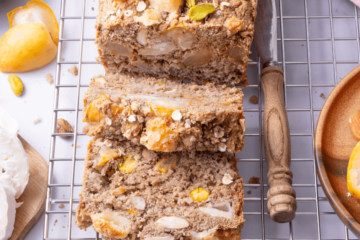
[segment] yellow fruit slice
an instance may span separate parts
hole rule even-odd
[[[31,22],[36,22],[44,24],[47,28],[50,34],[52,39],[56,46],[58,45],[59,33],[59,26],[56,17],[51,9],[46,3],[41,0],[31,0],[23,7],[19,7],[7,13],[9,23],[11,28],[18,25]]]
[[[351,154],[349,161],[347,173],[347,187],[350,194],[357,199],[360,199],[360,142],[358,142],[356,146],[354,148]]]
[[[197,188],[193,190],[190,193],[191,198],[195,201],[200,202],[207,200],[209,196],[209,191],[206,190],[202,188]]]
[[[2,37],[0,41],[0,71],[5,73],[26,72],[40,68],[48,64],[57,54],[57,48],[52,40],[48,30],[43,24],[32,22],[18,25],[8,30]]]

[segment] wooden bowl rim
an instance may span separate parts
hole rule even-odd
[[[341,202],[339,198],[336,194],[331,194],[331,192],[335,193],[335,192],[331,184],[324,166],[322,151],[322,140],[325,123],[324,122],[327,118],[330,108],[339,95],[349,82],[356,80],[354,77],[360,73],[360,65],[359,65],[346,75],[338,84],[332,91],[325,102],[320,113],[317,123],[314,139],[314,149],[315,155],[316,165],[318,176],[326,196],[332,206],[337,214],[345,225],[354,233],[358,236],[360,236],[360,223],[356,221]]]

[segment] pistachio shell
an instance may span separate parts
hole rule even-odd
[[[193,19],[194,20],[200,20],[204,19],[207,15],[213,13],[215,10],[215,8],[213,4],[211,4],[207,3],[207,4],[198,5],[191,7],[189,13],[189,17]]]

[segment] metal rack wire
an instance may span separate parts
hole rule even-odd
[[[320,92],[328,94],[346,72],[360,63],[358,9],[346,0],[277,0],[278,26],[279,62],[284,71],[285,84],[284,88],[285,104],[289,118],[292,146],[292,170],[294,174],[294,182],[293,186],[297,193],[298,209],[295,220],[288,224],[279,224],[272,222],[266,208],[268,184],[266,179],[267,167],[263,152],[262,122],[263,100],[260,79],[261,67],[254,48],[248,70],[250,86],[244,89],[244,108],[247,121],[247,131],[245,135],[245,149],[237,155],[239,171],[245,182],[252,176],[259,176],[259,184],[245,184],[245,200],[244,213],[246,222],[242,232],[243,239],[353,239],[357,238],[342,224],[329,204],[317,179],[313,150],[314,133],[318,115],[325,100],[318,96]],[[87,31],[93,27],[97,10],[97,0],[61,0],[60,29],[55,87],[47,195],[43,239],[100,239],[99,235],[91,229],[86,232],[80,231],[74,223],[75,210],[79,200],[76,196],[81,186],[82,167],[85,155],[84,148],[77,148],[81,142],[85,147],[89,139],[81,133],[81,103],[82,93],[87,87],[91,77],[102,73],[101,67],[89,52],[96,56],[96,50],[93,44],[95,35]],[[74,134],[56,134],[56,122],[59,117],[66,117],[74,126]],[[74,64],[78,66],[78,77],[66,75],[67,67]],[[260,103],[254,106],[246,100],[252,95],[257,95]],[[67,139],[59,138],[63,136],[69,136],[74,138]],[[349,57],[345,57],[344,50],[348,51]],[[343,21],[349,24],[341,25],[339,22]],[[345,50],[350,45],[352,51]]]

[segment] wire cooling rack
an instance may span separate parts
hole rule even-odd
[[[278,24],[278,51],[280,66],[284,69],[285,82],[284,91],[285,103],[289,120],[292,146],[291,167],[294,174],[293,187],[297,193],[298,209],[294,220],[287,224],[279,224],[271,221],[266,207],[268,186],[266,177],[267,169],[263,147],[262,126],[263,98],[259,75],[261,68],[254,47],[248,70],[250,86],[244,89],[244,105],[246,120],[245,146],[243,151],[237,154],[239,171],[245,182],[245,198],[244,213],[246,221],[242,233],[242,239],[353,239],[357,238],[342,223],[334,212],[327,200],[317,179],[313,151],[314,132],[318,116],[325,99],[337,83],[352,69],[359,64],[359,11],[349,0],[277,0]],[[44,239],[102,239],[92,228],[82,232],[74,223],[75,213],[78,203],[87,145],[90,138],[82,134],[82,97],[92,77],[104,73],[102,66],[94,60],[97,55],[95,43],[95,32],[94,28],[98,5],[98,0],[61,0],[60,30],[54,100],[53,120],[44,231]],[[56,122],[58,118],[64,118],[74,126],[74,134],[56,134]],[[78,66],[78,75],[74,76],[66,70],[74,65]],[[253,95],[259,96],[259,104],[252,104],[247,100]],[[254,176],[259,178],[259,184],[248,184],[249,179]],[[68,140],[59,136],[69,136]]]

